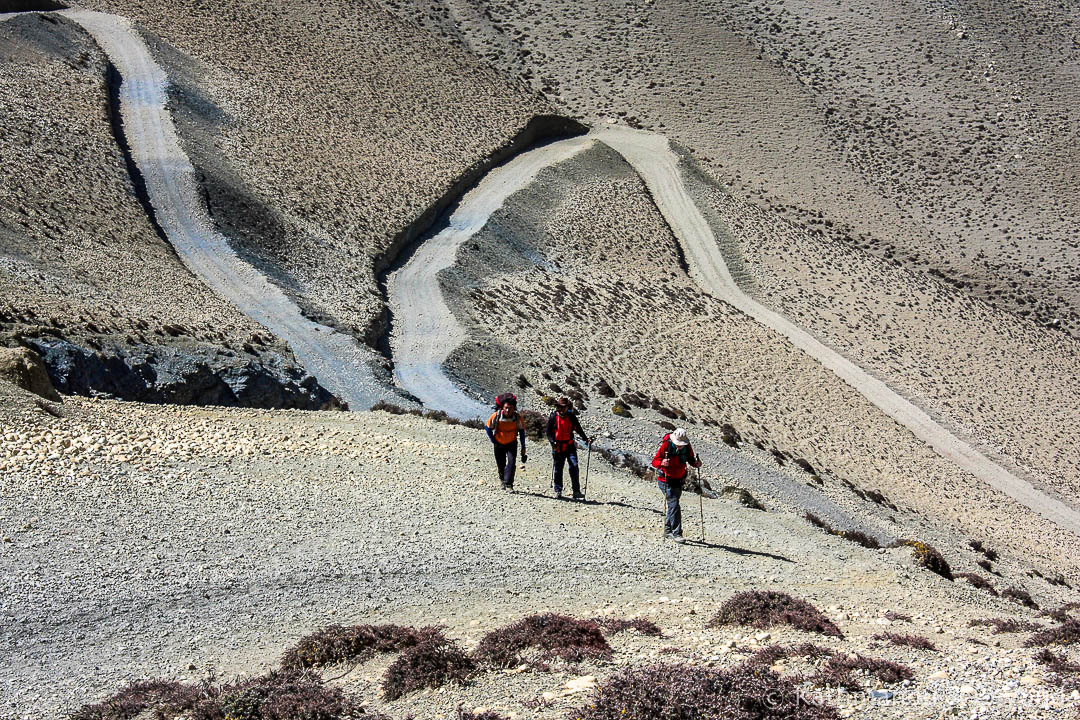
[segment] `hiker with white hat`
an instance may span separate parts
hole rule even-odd
[[[656,469],[658,485],[666,500],[666,512],[664,537],[681,544],[685,542],[682,535],[680,499],[688,471],[688,465],[697,468],[703,464],[695,454],[684,428],[678,428],[664,437],[652,461],[652,467]]]

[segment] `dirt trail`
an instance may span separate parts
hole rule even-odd
[[[296,304],[252,266],[240,260],[223,235],[215,230],[203,200],[191,162],[183,150],[166,104],[168,79],[128,20],[117,16],[84,10],[65,10],[58,13],[82,25],[101,47],[123,78],[120,96],[124,132],[134,160],[143,176],[155,216],[184,264],[211,289],[286,342],[303,366],[327,389],[356,409],[367,409],[376,400],[393,394],[373,375],[374,352],[347,335],[306,319]]]
[[[678,159],[663,136],[616,127],[605,127],[590,134],[621,154],[638,172],[685,252],[692,276],[707,293],[730,304],[785,337],[795,346],[814,358],[942,456],[1039,514],[1071,532],[1080,534],[1080,514],[1062,502],[1042,492],[989,459],[936,422],[922,410],[861,368],[822,343],[781,315],[757,302],[741,291],[733,279],[721,254],[714,234],[684,186],[678,166]]]
[[[445,303],[438,284],[438,273],[454,264],[458,248],[469,238],[484,227],[490,217],[511,194],[534,181],[540,170],[564,161],[592,144],[592,140],[580,137],[543,145],[523,153],[489,173],[477,186],[461,198],[444,228],[427,237],[403,266],[388,277],[388,293],[394,328],[390,340],[395,366],[395,380],[429,408],[441,410],[460,418],[486,417],[488,404],[472,398],[448,379],[442,367],[451,352],[464,341],[466,334]]]

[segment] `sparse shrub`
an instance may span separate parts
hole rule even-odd
[[[612,407],[612,413],[620,417],[629,418],[633,417],[632,413],[628,410],[626,406],[619,402],[615,402]]]
[[[527,438],[536,441],[540,441],[545,438],[546,430],[547,417],[541,413],[529,410],[520,410],[519,413],[522,419],[524,425]]]
[[[746,591],[735,594],[724,603],[717,614],[708,623],[707,627],[714,627],[735,624],[763,628],[784,624],[803,631],[820,633],[829,636],[844,637],[838,627],[822,613],[808,602],[777,591]]]
[[[1054,627],[1042,630],[1031,635],[1024,643],[1026,647],[1044,647],[1052,645],[1071,645],[1080,642],[1080,621],[1070,619]]]
[[[525,389],[533,386],[529,381],[524,374],[519,374],[515,380],[516,384],[520,389]]]
[[[795,459],[794,462],[799,468],[812,475],[816,474],[815,470],[811,464],[805,459],[800,457]]]
[[[853,656],[837,655],[829,659],[815,682],[855,691],[862,688],[855,676],[854,672],[863,672],[886,684],[891,684],[913,679],[914,674],[907,666],[884,659],[873,658],[857,654]]]
[[[837,652],[829,648],[811,643],[802,643],[798,645],[785,647],[775,644],[766,647],[758,651],[747,660],[747,664],[770,666],[781,660],[792,657],[809,657],[815,659],[833,657]]]
[[[436,688],[450,682],[463,683],[469,679],[476,670],[475,662],[454,642],[440,636],[430,638],[403,651],[387,669],[382,684],[383,695],[388,700],[395,700],[409,693],[425,688]]]
[[[473,655],[484,664],[497,667],[508,667],[522,663],[521,653],[528,648],[536,648],[542,661],[557,658],[572,662],[610,657],[613,651],[607,642],[599,625],[594,622],[577,619],[563,615],[549,613],[529,616],[517,622],[490,632],[483,636]]]
[[[721,440],[726,444],[734,448],[738,448],[743,439],[740,434],[734,426],[728,423],[724,423],[721,427]]]
[[[994,596],[998,596],[998,592],[988,580],[977,574],[971,573],[954,573],[954,579],[964,579],[976,588],[985,590]]]
[[[858,530],[836,530],[824,520],[810,512],[806,512],[804,516],[811,524],[827,533],[859,544],[870,549],[878,549],[882,546],[876,539]]]
[[[643,635],[650,636],[658,636],[662,634],[661,628],[650,620],[643,618],[626,619],[610,618],[595,618],[591,621],[599,626],[609,635],[613,635],[628,629],[632,629]]]
[[[1070,611],[1080,608],[1080,603],[1074,602],[1068,602],[1057,608],[1040,611],[1039,616],[1044,617],[1048,617],[1057,622],[1061,623],[1071,619]]]
[[[1028,592],[1020,588],[1014,587],[1010,587],[1000,592],[1000,596],[1010,600],[1030,609],[1039,610],[1038,604],[1033,600]]]
[[[288,670],[271,672],[263,676],[226,685],[217,685],[209,681],[197,686],[167,681],[147,681],[133,684],[101,703],[83,706],[71,715],[72,720],[130,720],[138,716],[148,716],[160,720],[306,720],[340,720],[362,716],[386,720],[382,715],[368,716],[361,704],[338,688],[326,685],[318,678],[301,671]]]
[[[953,576],[949,564],[944,558],[933,546],[914,540],[901,540],[899,544],[908,546],[913,548],[913,553],[918,563],[923,567],[949,580],[953,580]]]
[[[623,670],[602,683],[592,701],[574,711],[570,716],[576,720],[699,720],[703,718],[742,720],[766,720],[782,718],[796,720],[831,720],[839,717],[834,708],[812,702],[801,694],[793,683],[764,668],[747,664],[724,670],[715,670],[680,664],[657,664]]]
[[[993,573],[992,565],[990,561],[983,559],[976,561],[976,564],[981,568],[988,572]]]
[[[885,613],[885,618],[893,622],[905,622],[912,623],[912,617],[902,613],[895,612],[890,610]]]
[[[894,645],[903,646],[932,651],[937,651],[936,646],[928,639],[922,636],[907,634],[900,634],[888,632],[874,635],[872,639],[886,641]]]
[[[384,625],[327,626],[303,638],[295,645],[286,651],[282,660],[282,667],[286,669],[302,669],[350,661],[363,661],[379,653],[396,652],[415,645],[426,639],[442,638],[439,628],[429,627],[419,629],[389,624]]]
[[[994,628],[994,634],[1000,634],[1026,632],[1033,632],[1041,629],[1041,625],[1028,621],[1024,621],[1008,618],[989,618],[972,620],[968,623],[968,627],[989,626]]]
[[[84,705],[71,714],[71,720],[127,720],[135,717],[147,710],[153,710],[158,717],[169,719],[174,718],[185,712],[192,710],[198,705],[210,701],[198,688],[173,681],[157,680],[148,680],[133,683],[101,702]]]
[[[1080,688],[1080,678],[1076,677],[1080,674],[1080,664],[1069,661],[1064,655],[1056,654],[1048,649],[1044,649],[1035,654],[1034,660],[1047,667],[1049,671],[1055,674],[1055,684],[1063,687],[1068,691]]]
[[[602,379],[600,379],[593,385],[599,395],[603,397],[610,398],[615,397],[616,393],[606,381]]]
[[[457,707],[457,720],[508,720],[508,718],[494,711],[487,710],[479,712],[474,712],[462,706]]]
[[[657,421],[656,424],[660,427],[670,432],[674,431],[676,428],[675,424],[665,421]]]

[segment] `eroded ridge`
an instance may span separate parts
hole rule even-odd
[[[65,10],[58,13],[80,24],[95,39],[122,77],[120,101],[124,132],[134,160],[143,176],[155,217],[186,267],[215,292],[289,344],[297,359],[323,386],[354,409],[365,409],[390,392],[376,381],[373,369],[374,352],[349,336],[305,318],[298,306],[256,269],[239,258],[230,246],[227,238],[215,229],[199,189],[193,166],[183,149],[166,105],[169,80],[127,18],[85,10]]]

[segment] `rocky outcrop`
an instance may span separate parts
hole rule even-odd
[[[295,409],[316,410],[341,404],[303,369],[276,353],[265,352],[257,356],[223,354],[218,348],[202,345],[187,347],[157,347],[146,345],[116,345],[93,350],[63,339],[36,339],[25,341],[41,356],[51,382],[61,393],[90,396],[100,396],[151,403],[230,406],[270,409]]]
[[[6,380],[23,389],[49,400],[60,401],[60,397],[53,386],[40,356],[32,350],[25,348],[0,348],[0,379]]]

